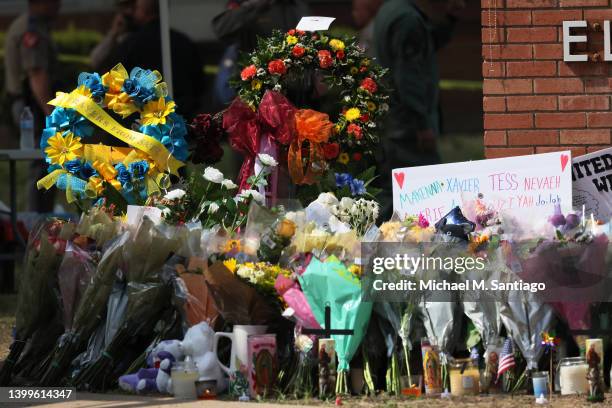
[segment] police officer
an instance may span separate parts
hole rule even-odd
[[[14,124],[18,127],[21,114],[25,105],[29,106],[34,114],[34,128],[36,137],[40,135],[44,122],[44,116],[51,113],[52,107],[46,103],[53,98],[52,85],[57,65],[56,49],[51,37],[50,24],[57,17],[62,0],[28,0],[28,11],[13,21],[7,32],[5,42],[5,84],[8,96],[12,102],[11,111]],[[40,161],[32,164],[30,177],[31,191],[29,203],[31,211],[48,212],[53,209],[53,199],[48,196],[42,198],[42,193],[36,189],[36,181],[46,174],[44,162]]]
[[[391,92],[390,109],[386,126],[379,163],[381,186],[384,190],[381,196],[383,210],[380,215],[387,220],[392,215],[391,172],[393,168],[428,165],[439,163],[440,159],[436,143],[440,132],[439,105],[439,69],[437,59],[437,51],[449,41],[456,21],[454,13],[464,7],[464,0],[387,0],[380,9],[375,20],[374,37],[375,47],[379,63],[390,70]],[[442,6],[447,15],[438,20]]]

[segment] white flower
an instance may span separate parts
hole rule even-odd
[[[169,200],[176,200],[182,198],[186,193],[184,190],[180,189],[176,189],[167,193],[164,197],[164,199]]]
[[[218,204],[214,202],[213,203],[212,202],[208,208],[208,214],[212,214],[216,213],[219,209],[220,208]]]
[[[273,88],[274,91],[276,92],[280,92],[282,90],[282,86],[280,84],[276,84]]]
[[[318,197],[316,201],[325,206],[330,207],[338,204],[338,200],[333,193],[321,193]]]
[[[224,181],[224,177],[222,173],[218,170],[215,168],[211,167],[207,167],[204,172],[203,177],[210,182],[219,184],[223,182]]]
[[[239,197],[243,199],[247,199],[250,197],[256,202],[262,204],[264,203],[265,199],[263,195],[259,192],[255,190],[249,189],[248,190],[244,190],[240,193]]]
[[[258,155],[258,159],[260,163],[264,166],[269,167],[275,167],[279,164],[278,163],[275,159],[275,158],[270,155],[263,153],[259,153]]]
[[[340,207],[341,211],[343,209],[350,210],[351,208],[355,203],[355,202],[352,198],[348,197],[343,197],[340,202]]]
[[[228,179],[224,179],[221,183],[223,187],[224,187],[229,190],[230,190],[234,189],[238,187],[232,180]]]
[[[162,210],[162,215],[165,217],[167,217],[171,215],[172,211],[168,208],[167,207]]]
[[[257,69],[257,76],[261,76],[260,77],[265,75],[266,73],[265,69],[261,68],[258,68],[260,69]]]

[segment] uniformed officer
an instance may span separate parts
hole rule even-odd
[[[17,128],[24,106],[29,106],[34,115],[34,128],[36,137],[40,136],[44,122],[44,116],[51,113],[52,107],[46,103],[53,98],[53,92],[52,85],[57,66],[56,49],[51,36],[50,26],[52,21],[57,17],[62,0],[28,0],[28,11],[13,21],[7,32],[5,42],[5,84],[8,96],[12,102],[11,110],[13,121]],[[30,210],[42,212],[52,211],[53,206],[53,199],[48,194],[43,198],[41,193],[36,189],[35,182],[46,173],[44,162],[34,162],[31,168],[30,186],[31,192],[29,203]]]
[[[391,92],[390,109],[385,129],[379,163],[381,186],[385,189],[381,196],[383,210],[380,214],[388,219],[392,213],[391,170],[395,168],[435,164],[441,162],[437,147],[437,141],[440,131],[439,106],[439,69],[437,59],[437,51],[449,41],[456,21],[454,13],[464,7],[464,0],[387,0],[380,9],[375,21],[374,36],[375,47],[379,63],[390,70]],[[439,21],[434,20],[438,15],[439,6],[445,6],[446,15]]]

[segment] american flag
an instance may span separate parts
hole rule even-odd
[[[505,372],[509,369],[515,366],[514,353],[513,348],[513,344],[512,339],[508,337],[504,342],[498,366],[498,378]]]

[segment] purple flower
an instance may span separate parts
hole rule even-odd
[[[358,179],[354,179],[350,184],[351,194],[354,196],[364,195],[367,192],[364,181]]]
[[[343,187],[348,185],[350,188],[352,181],[353,183],[353,179],[351,175],[347,173],[337,173],[335,174],[336,186],[339,188],[343,188]]]

